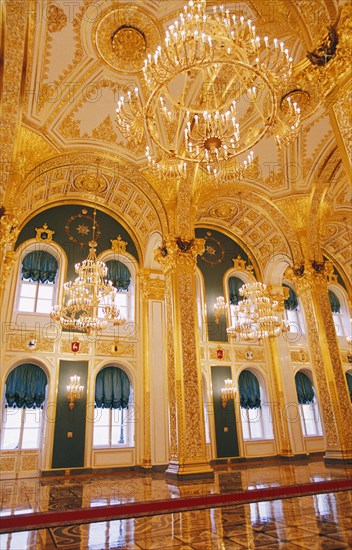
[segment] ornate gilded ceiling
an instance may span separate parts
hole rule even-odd
[[[319,254],[320,247],[349,274],[352,258],[350,246],[352,230],[350,169],[351,147],[351,88],[349,55],[351,46],[351,9],[349,3],[335,0],[255,0],[233,4],[240,12],[255,21],[257,33],[283,39],[292,52],[295,66],[292,89],[305,89],[302,99],[303,128],[299,137],[290,147],[278,151],[271,136],[259,142],[254,151],[255,160],[253,170],[246,180],[217,184],[199,171],[185,182],[156,177],[148,167],[145,157],[146,137],[142,128],[137,138],[127,141],[118,130],[114,115],[118,97],[137,86],[143,91],[144,83],[141,70],[145,56],[159,45],[165,28],[178,16],[185,0],[152,0],[131,2],[114,0],[37,1],[8,0],[2,3],[2,23],[4,50],[2,109],[2,187],[1,202],[23,225],[33,211],[63,200],[68,202],[97,197],[102,207],[132,227],[142,250],[153,230],[165,234],[188,225],[179,220],[180,200],[191,201],[191,206],[183,209],[191,218],[189,226],[209,224],[229,231],[241,238],[257,257],[263,269],[274,253],[279,252],[297,262],[307,253],[301,238],[303,229],[309,234],[304,241],[311,253]],[[331,24],[337,29],[339,40],[336,56],[324,67],[313,66],[306,57],[306,52],[316,50],[323,41]],[[98,182],[93,181],[98,159],[100,169]],[[189,193],[179,186],[189,186]]]

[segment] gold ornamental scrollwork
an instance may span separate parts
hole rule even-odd
[[[164,300],[165,296],[165,280],[160,278],[151,278],[151,274],[150,270],[145,269],[140,272],[138,276],[141,290],[142,294],[145,299],[156,300]]]
[[[181,237],[167,237],[162,245],[155,250],[154,255],[155,260],[161,265],[165,273],[166,273],[177,266],[192,267],[195,269],[197,256],[203,253],[205,240],[201,238],[190,238],[179,236]]]

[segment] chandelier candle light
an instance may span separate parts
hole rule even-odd
[[[215,323],[219,324],[220,318],[221,315],[225,315],[226,313],[227,307],[228,307],[226,302],[225,301],[223,296],[220,296],[216,298],[216,302],[214,305],[214,307]]]
[[[234,387],[232,379],[226,379],[225,381],[225,385],[222,389],[221,387],[222,408],[226,408],[227,403],[230,399],[234,399],[235,398],[236,390],[235,385]]]
[[[149,53],[144,62],[143,72],[147,90],[144,100],[137,88],[118,99],[116,111],[117,126],[127,139],[137,139],[143,127],[150,144],[147,150],[148,161],[152,162],[151,144],[155,145],[163,157],[187,163],[197,163],[207,173],[215,176],[229,167],[239,175],[252,164],[254,156],[252,148],[270,129],[279,146],[292,140],[297,134],[300,124],[300,109],[287,90],[288,80],[292,71],[292,59],[283,42],[259,37],[251,20],[236,16],[223,6],[213,6],[212,10],[207,10],[206,0],[190,0],[176,20],[166,31],[163,45],[159,45],[153,55]],[[235,159],[239,154],[246,158],[241,164]],[[156,119],[160,125],[160,132],[155,127]]]
[[[62,304],[57,305],[52,308],[50,316],[53,320],[58,321],[63,329],[70,330],[75,330],[87,333],[94,331],[106,329],[110,320],[115,327],[124,324],[125,320],[120,316],[120,312],[116,304],[116,299],[117,289],[113,286],[112,281],[107,279],[107,268],[105,263],[97,260],[96,253],[97,242],[95,241],[96,217],[96,211],[94,208],[93,229],[93,237],[89,244],[89,253],[87,259],[82,262],[75,265],[75,272],[79,275],[75,280],[64,283],[65,296]]]
[[[279,308],[278,301],[271,299],[266,285],[260,282],[255,281],[254,278],[250,282],[243,285],[239,290],[240,294],[244,297],[234,308],[235,316],[235,321],[233,325],[226,330],[229,335],[241,340],[248,341],[258,340],[260,342],[264,338],[270,338],[277,337],[282,333],[288,332],[290,327],[288,322],[279,319],[275,314]]]
[[[66,386],[67,393],[67,397],[69,400],[69,406],[70,410],[74,409],[76,400],[81,399],[81,398],[83,394],[84,386],[80,384],[80,377],[76,375],[70,377],[70,384]]]

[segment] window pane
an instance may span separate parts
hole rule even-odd
[[[112,437],[111,441],[112,445],[116,445],[126,443],[126,426],[124,426],[123,434],[123,441],[121,438],[121,425],[114,425],[112,428]]]
[[[113,409],[112,412],[112,424],[114,425],[121,424],[122,414],[122,409]],[[128,414],[128,411],[126,410],[123,411],[124,418],[126,418]]]
[[[16,408],[12,407],[8,407],[5,409],[4,418],[4,423],[6,428],[16,428],[14,427],[20,428],[21,424],[23,409]]]
[[[247,409],[240,408],[242,424],[243,435],[243,438],[246,439],[250,439],[250,437],[248,421]]]
[[[25,418],[24,425],[25,429],[28,428],[36,428],[40,427],[42,414],[42,409],[38,408],[34,408],[36,409],[25,409]]]
[[[257,438],[263,438],[262,421],[261,409],[257,408],[259,409],[250,409],[248,410],[250,422],[250,427],[251,437],[252,439]]]
[[[116,294],[115,303],[120,307],[127,307],[128,301],[128,293],[126,292],[119,292]]]
[[[21,297],[19,303],[19,311],[28,312],[34,312],[34,310],[35,300],[30,298],[25,298]]]
[[[314,405],[312,404],[303,404],[302,407],[302,413],[304,417],[305,424],[306,430],[306,434],[307,436],[312,435],[316,435],[317,429],[317,428],[314,417]]]
[[[53,284],[47,283],[43,284],[41,284],[39,285],[38,294],[38,298],[42,298],[51,301],[52,299],[54,287]]]
[[[94,428],[93,441],[93,445],[96,446],[108,446],[109,444],[109,427],[102,427],[98,426]]]
[[[37,305],[36,311],[39,313],[50,313],[52,304],[52,301],[44,300],[38,300]]]
[[[96,408],[94,411],[94,426],[109,426],[110,422],[110,410],[105,408]]]
[[[25,449],[37,449],[39,446],[39,440],[40,428],[39,426],[36,428],[28,428],[24,429],[22,443],[22,448]]]
[[[5,427],[3,437],[3,443],[2,448],[5,449],[14,449],[18,448],[20,435],[20,431],[19,427],[14,429]]]
[[[36,294],[36,291],[38,283],[30,283],[22,282],[20,295],[21,297],[34,298]]]

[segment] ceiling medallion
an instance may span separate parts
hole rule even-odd
[[[231,219],[237,214],[238,210],[238,208],[234,205],[232,205],[228,203],[219,203],[211,208],[209,212],[210,216],[226,220],[230,220]]]
[[[143,66],[143,62],[149,50],[153,51],[156,47],[160,39],[158,30],[154,22],[150,17],[135,6],[128,6],[124,7],[120,6],[118,9],[110,10],[104,12],[95,26],[94,31],[94,41],[99,54],[108,65],[114,69],[129,73],[140,71]]]
[[[76,191],[81,191],[90,192],[95,194],[99,194],[105,191],[107,187],[107,182],[103,175],[92,172],[88,173],[84,172],[79,174],[75,177],[73,185]]]

